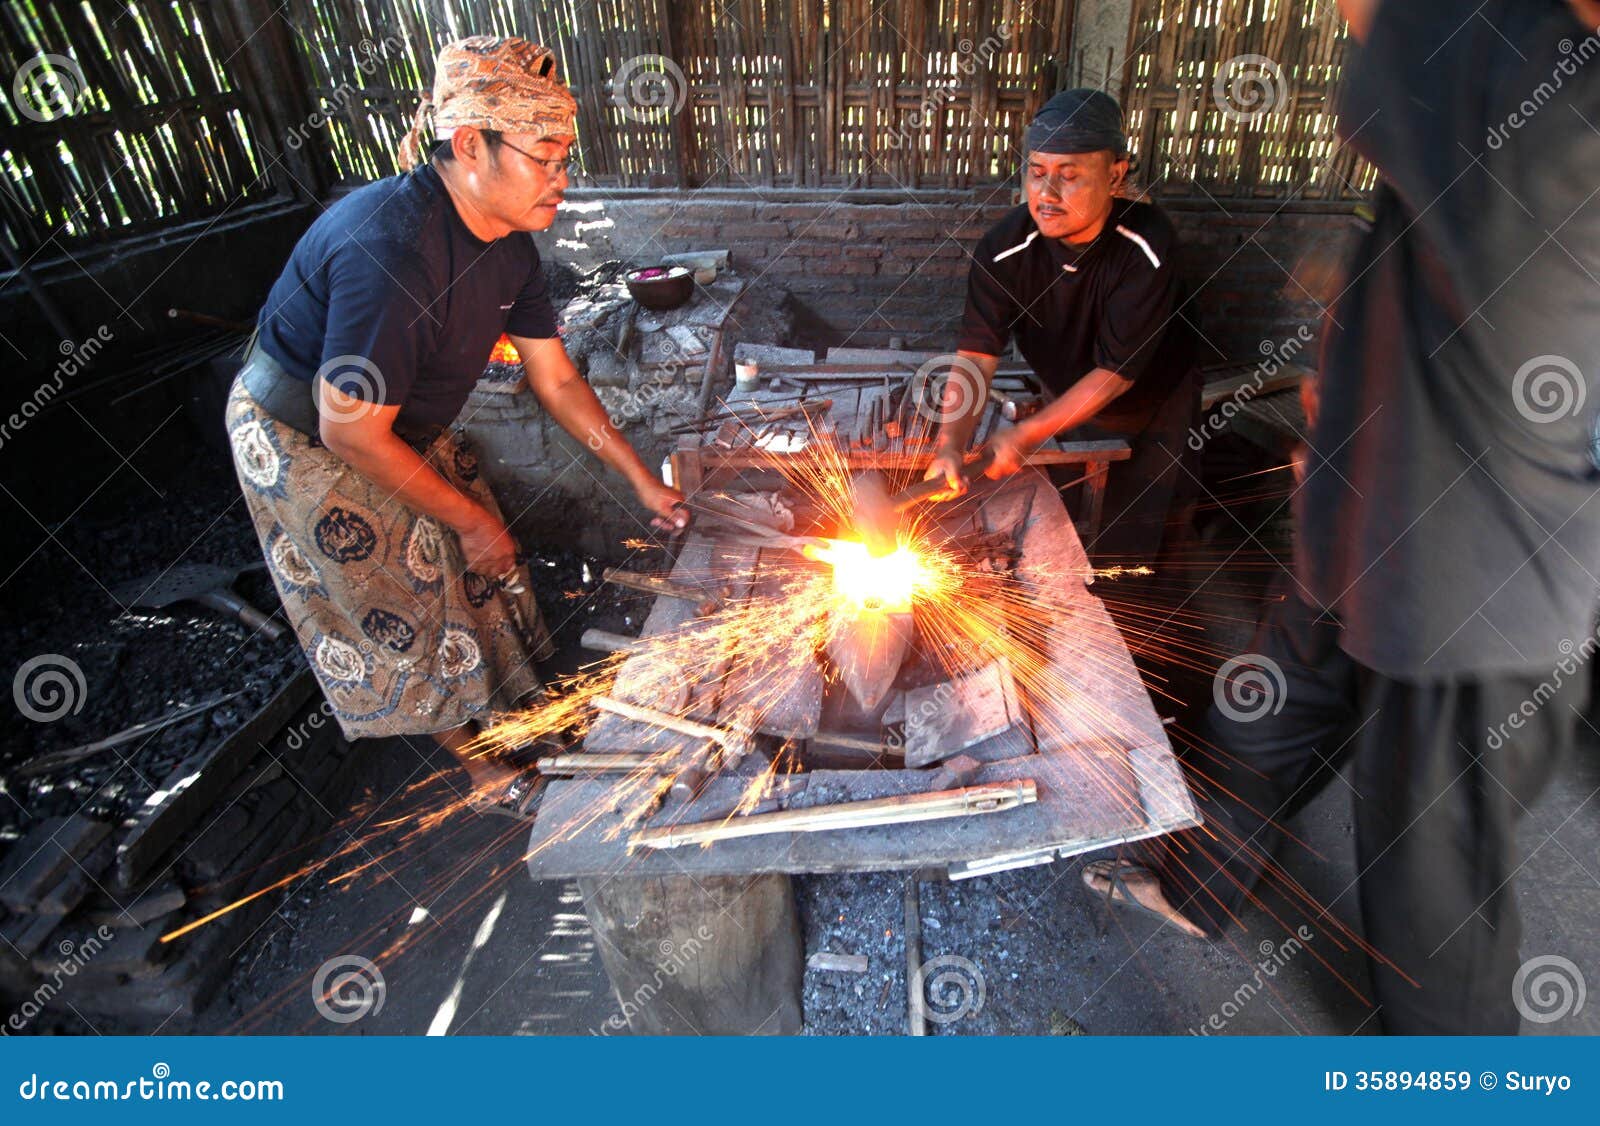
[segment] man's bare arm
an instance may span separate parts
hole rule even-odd
[[[600,460],[626,478],[641,502],[653,513],[659,526],[683,526],[687,517],[678,507],[684,499],[681,493],[664,485],[645,465],[630,443],[611,426],[606,410],[588,383],[581,377],[559,338],[540,339],[511,336],[511,342],[522,358],[532,390],[541,404],[567,433],[585,444]]]
[[[502,574],[514,566],[516,547],[502,522],[479,503],[456,488],[433,469],[417,452],[392,432],[400,406],[369,403],[341,392],[325,381],[318,380],[319,436],[326,447],[358,472],[409,507],[433,517],[460,534],[468,568],[490,576]]]
[[[1106,406],[1128,390],[1133,382],[1108,369],[1098,367],[1080,378],[1068,391],[1045,406],[1042,410],[1019,423],[1011,430],[1032,449],[1060,433],[1088,422]]]

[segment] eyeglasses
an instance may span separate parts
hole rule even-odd
[[[546,174],[552,178],[564,171],[574,177],[582,171],[577,159],[570,156],[559,158],[541,158],[505,140],[503,135],[498,143],[521,154],[531,161],[543,167]]]

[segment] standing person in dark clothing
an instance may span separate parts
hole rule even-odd
[[[473,777],[476,804],[495,811],[513,771],[462,751],[478,723],[517,706],[542,687],[533,664],[553,651],[518,548],[462,434],[451,429],[501,334],[508,334],[528,374],[529,386],[551,417],[627,480],[640,506],[662,526],[683,524],[682,495],[658,481],[619,433],[563,348],[532,231],[549,228],[565,190],[577,103],[556,74],[554,54],[523,39],[475,36],[442,48],[432,98],[425,97],[400,153],[404,173],[364,186],[328,208],[299,242],[261,313],[257,338],[231,393],[226,415],[235,465],[282,604],[343,732],[348,738],[427,734],[457,755]],[[430,155],[420,151],[422,130],[429,112],[440,139]]]
[[[1360,901],[1381,1021],[1390,1032],[1515,1033],[1520,927],[1512,880],[1519,866],[1515,830],[1571,741],[1585,697],[1600,565],[1600,474],[1593,445],[1600,386],[1600,70],[1574,63],[1600,53],[1600,5],[1574,0],[1492,0],[1478,7],[1446,0],[1341,0],[1359,42],[1342,85],[1341,134],[1382,172],[1375,225],[1359,249],[1325,333],[1320,401],[1297,503],[1297,572],[1263,620],[1247,663],[1256,695],[1220,679],[1207,725],[1219,756],[1195,769],[1206,825],[1151,855],[1156,869],[1102,860],[1084,870],[1091,889],[1162,913],[1186,929],[1219,930],[1234,918],[1269,863],[1281,823],[1348,761],[1352,768]]]
[[[1085,547],[1101,561],[1151,562],[1159,549],[1174,496],[1188,477],[1181,468],[1191,457],[1185,439],[1199,411],[1199,384],[1190,329],[1178,313],[1182,290],[1174,266],[1176,236],[1169,218],[1155,205],[1117,197],[1129,169],[1121,111],[1114,99],[1100,91],[1079,88],[1054,95],[1027,129],[1024,141],[1026,203],[1012,210],[980,240],[974,253],[948,402],[956,404],[943,419],[928,477],[946,476],[953,496],[961,491],[960,466],[982,412],[999,358],[1014,339],[1052,398],[1043,410],[994,436],[991,478],[1014,473],[1034,449],[1058,433],[1086,424],[1131,442],[1132,458],[1111,468],[1105,501],[1105,529]]]

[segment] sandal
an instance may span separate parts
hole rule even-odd
[[[530,823],[535,820],[538,805],[543,793],[545,779],[535,771],[529,771],[513,779],[498,798],[483,797],[474,795],[467,798],[467,806],[476,813],[500,816]]]
[[[1085,864],[1081,877],[1086,887],[1096,894],[1102,894],[1090,882],[1092,878],[1104,878],[1107,884],[1103,897],[1108,908],[1113,905],[1130,907],[1142,913],[1172,925],[1184,933],[1190,933],[1173,917],[1138,900],[1124,880],[1125,876],[1137,873],[1154,876],[1154,871],[1148,867],[1119,858],[1093,860]],[[1197,927],[1179,912],[1179,917]]]

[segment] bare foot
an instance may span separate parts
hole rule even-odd
[[[1095,894],[1114,903],[1136,906],[1161,917],[1186,934],[1198,938],[1208,938],[1206,932],[1181,914],[1165,897],[1156,874],[1148,868],[1125,861],[1103,859],[1089,862],[1083,869],[1082,882]],[[1113,872],[1116,877],[1116,885],[1113,889]]]
[[[503,795],[510,783],[519,777],[519,772],[493,759],[486,758],[463,758],[458,761],[468,772],[474,797],[498,801]]]
[[[457,763],[468,772],[471,789],[471,800],[476,803],[498,804],[504,796],[508,787],[519,775],[518,771],[495,758],[480,752],[467,751],[466,747],[475,735],[471,725],[465,725],[460,728],[434,733],[432,737],[441,746],[450,751]]]

